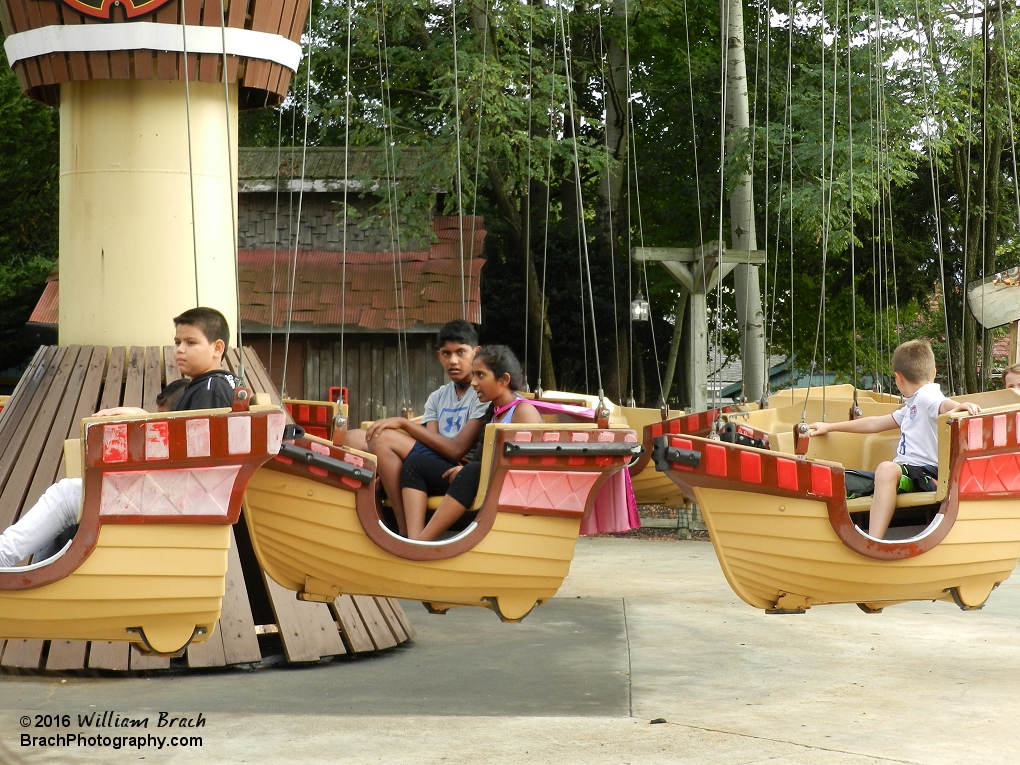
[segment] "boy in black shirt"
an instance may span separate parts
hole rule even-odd
[[[170,411],[231,407],[237,382],[232,375],[220,369],[229,336],[227,321],[220,312],[211,308],[199,307],[188,310],[175,318],[175,361],[180,373],[192,380]],[[0,534],[0,567],[9,567],[37,551],[48,550],[50,543],[76,525],[82,496],[82,480],[78,478],[65,478],[49,487],[36,504],[17,522]],[[136,407],[116,407],[96,412],[95,416],[114,417],[147,414],[146,410]]]

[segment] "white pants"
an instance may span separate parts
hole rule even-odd
[[[81,478],[65,478],[50,486],[35,505],[16,522],[0,535],[0,567],[11,567],[46,545],[77,522],[82,499],[83,483]]]

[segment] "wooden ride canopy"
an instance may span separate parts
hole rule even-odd
[[[223,48],[220,40],[226,40],[226,82],[238,85],[241,109],[278,105],[286,94],[300,58],[299,43],[310,0],[221,0],[197,0],[0,0],[0,21],[7,39],[4,46],[24,94],[54,107],[60,104],[60,87],[63,83],[92,80],[184,80],[183,49],[188,48],[188,79],[206,82],[223,82]],[[188,29],[181,33],[183,19]]]
[[[803,404],[731,415],[758,437],[770,437],[767,450],[681,433],[681,418],[665,422],[665,434],[656,439],[654,461],[681,489],[697,499],[728,583],[746,603],[773,612],[800,612],[815,604],[854,603],[871,612],[890,604],[914,600],[952,600],[965,609],[980,608],[992,589],[1011,575],[1020,552],[1020,393],[1008,390],[957,397],[983,407],[979,415],[953,414],[939,417],[939,480],[937,492],[898,495],[896,515],[886,539],[876,539],[863,532],[871,498],[845,499],[844,469],[873,470],[879,462],[892,458],[898,437],[895,432],[872,434],[834,433],[818,438],[794,437],[804,411]],[[892,414],[901,404],[861,391],[857,398],[864,415]],[[828,420],[847,419],[846,398],[828,396]],[[821,400],[813,397],[808,402],[806,421],[822,419]]]
[[[625,468],[638,448],[636,434],[627,428],[600,428],[593,424],[550,423],[542,426],[490,425],[486,427],[480,485],[465,528],[444,542],[414,542],[392,532],[377,494],[375,456],[310,436],[297,441],[257,473],[245,496],[245,512],[253,548],[267,574],[306,601],[332,600],[342,593],[381,595],[419,600],[438,613],[454,606],[491,607],[504,621],[519,621],[538,604],[553,596],[569,570],[581,519],[590,512],[599,489],[612,473]],[[432,510],[441,498],[430,498]]]

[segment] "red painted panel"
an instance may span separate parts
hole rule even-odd
[[[821,496],[832,497],[832,470],[824,465],[811,464],[811,493]]]
[[[1006,415],[995,415],[992,419],[992,444],[996,447],[1005,445],[1007,440]]]
[[[127,423],[105,425],[103,431],[103,461],[107,463],[118,463],[127,461],[128,456],[127,449]]]
[[[327,422],[327,408],[323,406],[315,406],[315,420],[317,423],[324,424]]]
[[[164,460],[169,459],[169,423],[165,421],[160,422],[152,422],[146,423],[145,438],[145,456],[146,460]]]
[[[660,437],[663,433],[663,423],[659,423],[655,423],[650,426],[650,430],[652,438]],[[671,433],[673,423],[670,423]]]
[[[699,415],[693,414],[686,417],[685,426],[685,432],[690,433],[696,432],[700,426],[700,420]]]
[[[979,450],[983,448],[983,426],[984,418],[972,418],[967,421],[967,449],[971,451]]]
[[[300,422],[311,422],[309,407],[308,405],[299,405],[298,410],[298,415],[294,418]]]
[[[722,476],[727,476],[727,452],[724,446],[717,444],[707,444],[704,453],[706,465],[706,472],[711,475]]]
[[[965,460],[961,470],[959,485],[961,497],[970,497],[979,498],[983,495],[1020,492],[1020,454],[1010,453],[980,457],[972,457]]]
[[[759,484],[762,482],[761,460],[761,455],[756,453],[742,451],[740,454],[740,461],[741,481]]]
[[[799,487],[797,471],[797,463],[792,460],[778,458],[776,462],[777,476],[777,483],[779,488],[792,491],[798,491]]]

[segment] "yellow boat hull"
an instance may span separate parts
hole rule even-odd
[[[758,609],[799,608],[828,603],[864,603],[874,608],[911,600],[953,600],[953,588],[964,606],[979,607],[994,587],[1010,576],[1020,556],[1020,500],[960,501],[957,517],[945,539],[922,555],[901,560],[876,560],[862,556],[847,547],[833,530],[826,503],[804,498],[771,496],[724,489],[696,487],[694,491],[727,582],[741,599]]]
[[[343,593],[398,597],[445,604],[489,607],[498,606],[501,615],[510,620],[522,618],[535,605],[553,596],[566,576],[573,557],[580,519],[498,513],[490,531],[474,548],[448,560],[420,561],[408,560],[382,550],[365,534],[356,510],[356,493],[308,479],[264,469],[257,471],[248,485],[245,501],[246,518],[255,551],[264,570],[283,587],[300,592],[333,587]]]
[[[0,590],[0,634],[10,638],[31,639],[134,640],[159,653],[173,654],[192,642],[201,642],[209,637],[220,614],[230,536],[229,525],[143,524],[102,524],[96,546],[86,560],[66,577],[43,587],[21,590]]]

